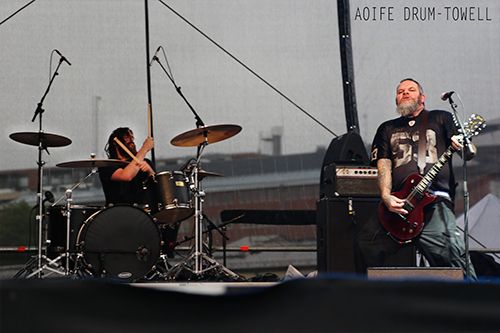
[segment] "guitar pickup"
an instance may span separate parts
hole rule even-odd
[[[412,211],[414,208],[414,207],[409,201],[405,201],[404,205],[403,206],[403,210],[404,208],[407,212],[408,210],[408,213]]]

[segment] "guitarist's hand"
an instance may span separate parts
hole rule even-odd
[[[454,149],[461,155],[461,151],[463,147],[463,136],[461,135],[455,135],[451,137],[451,144]],[[465,156],[467,161],[471,160],[477,154],[477,150],[476,146],[472,143],[469,143],[471,144],[467,146],[465,150]]]
[[[457,151],[459,151],[461,150],[463,146],[462,147],[463,136],[461,135],[455,135],[451,137],[451,144],[453,148]]]
[[[403,208],[405,201],[404,199],[401,199],[391,194],[392,195],[387,195],[381,198],[388,209],[388,210],[394,213],[405,214],[409,214],[407,213],[409,212],[404,209]]]

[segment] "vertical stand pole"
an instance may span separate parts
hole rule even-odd
[[[41,271],[42,263],[42,256],[43,256],[42,252],[43,232],[43,200],[42,196],[43,186],[43,169],[44,161],[42,161],[42,152],[43,148],[41,140],[39,140],[38,153],[38,178],[39,176],[38,185],[38,191],[37,195],[38,203],[38,213],[36,218],[38,223],[38,259],[38,263],[37,267],[38,269],[37,277],[40,278],[42,277],[42,269]],[[40,113],[40,124],[39,135],[41,135],[41,119],[42,117]]]
[[[65,270],[65,274],[68,275],[69,273],[69,269],[70,247],[70,236],[71,222],[71,218],[72,196],[72,191],[73,190],[69,189],[65,191],[66,197],[66,215],[67,213],[66,220],[66,251],[65,256],[66,254]]]
[[[146,65],[147,83],[148,105],[148,136],[154,138],[153,129],[152,104],[151,81],[150,65],[149,61],[150,57],[149,47],[150,49],[149,40],[149,15],[148,0],[144,0],[145,14],[145,33],[146,55]],[[151,160],[154,170],[156,170],[155,154],[154,147],[151,150]]]

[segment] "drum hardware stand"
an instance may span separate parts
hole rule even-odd
[[[55,206],[61,201],[66,198],[67,198],[67,193],[68,191],[72,192],[76,189],[90,177],[96,174],[97,172],[97,168],[92,168],[91,172],[88,174],[82,179],[77,183],[70,188],[65,191],[65,195],[64,193],[59,199],[54,202],[51,206]],[[95,157],[95,154],[90,155]]]
[[[38,223],[38,249],[36,267],[38,268],[32,273],[25,278],[30,278],[36,275],[38,278],[42,278],[44,270],[60,274],[60,271],[51,267],[57,261],[48,259],[46,255],[43,254],[43,221],[44,217],[42,192],[43,194],[43,167],[45,163],[42,158],[42,151],[45,150],[49,156],[48,145],[43,142],[43,137],[42,116],[44,112],[43,105],[44,100],[48,94],[55,77],[59,74],[58,71],[65,58],[61,57],[58,64],[40,101],[37,105],[34,115],[31,121],[34,122],[38,116],[39,121],[38,142],[38,158],[37,162],[38,170],[38,183],[37,190],[38,212],[36,219]],[[29,260],[26,266],[14,276],[16,277],[26,271],[30,271],[33,264],[32,260]],[[46,264],[42,264],[45,260]]]
[[[192,175],[194,176],[194,183],[191,189],[194,195],[195,207],[195,214],[194,218],[195,228],[194,237],[195,241],[194,252],[186,259],[182,262],[175,265],[167,274],[167,278],[177,278],[181,273],[183,268],[193,274],[195,279],[202,279],[207,272],[216,272],[236,281],[241,281],[243,278],[222,265],[212,258],[203,252],[203,212],[203,204],[205,193],[202,189],[198,177],[198,172],[200,168],[200,163],[202,152],[208,144],[206,140],[198,146],[198,155],[195,163],[193,163]],[[206,263],[205,269],[204,267],[204,263]]]
[[[72,197],[73,190],[80,186],[84,181],[97,172],[97,168],[93,168],[91,172],[80,181],[70,188],[66,190],[64,195],[62,196],[56,201],[51,205],[52,207],[58,204],[61,200],[65,198],[66,202],[66,212],[64,213],[66,218],[65,252],[61,254],[54,259],[48,261],[48,266],[53,266],[57,264],[59,268],[61,267],[59,263],[61,260],[65,259],[64,264],[63,271],[59,270],[54,270],[49,267],[43,267],[61,275],[67,276],[70,275],[70,266],[69,268],[71,254],[70,251],[70,242],[71,220],[71,214],[73,198]],[[27,277],[33,276],[33,273]],[[48,239],[47,242],[51,242]]]
[[[194,274],[196,278],[202,278],[205,272],[217,269],[222,273],[231,278],[237,280],[243,280],[240,276],[225,267],[203,252],[203,234],[202,230],[203,222],[202,204],[206,193],[201,188],[199,178],[200,162],[203,150],[209,143],[209,131],[200,117],[181,91],[181,87],[176,84],[164,49],[161,45],[156,52],[157,54],[161,49],[165,58],[170,74],[166,69],[155,54],[149,63],[150,66],[154,60],[158,63],[174,87],[176,91],[184,101],[194,116],[196,123],[197,133],[199,130],[202,141],[197,144],[197,158],[193,164],[192,175],[194,175],[194,184],[190,187],[194,196],[195,206],[195,215],[194,219],[195,227],[195,241],[194,252],[184,261],[176,265],[168,272],[167,277],[173,276],[176,277],[184,268]],[[203,265],[204,260],[209,266],[204,269]],[[234,135],[242,129],[240,128],[235,132],[230,134]],[[188,262],[194,262],[190,266]],[[195,146],[190,144],[187,146]]]

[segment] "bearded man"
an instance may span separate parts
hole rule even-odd
[[[114,130],[109,137],[105,150],[109,158],[121,160],[129,163],[125,166],[119,166],[99,168],[99,174],[106,200],[106,204],[149,204],[149,200],[144,191],[144,183],[154,172],[150,161],[145,158],[146,154],[154,147],[154,140],[150,137],[146,138],[141,148],[137,151],[132,130],[126,127],[121,127]],[[115,137],[124,144],[131,153],[136,156],[134,160],[115,140]]]
[[[401,80],[396,89],[396,108],[400,117],[385,122],[380,125],[374,138],[371,151],[371,163],[378,168],[378,183],[381,199],[388,211],[405,217],[409,208],[404,198],[397,197],[393,194],[401,189],[410,174],[418,173],[423,177],[450,146],[455,150],[460,150],[461,146],[456,136],[458,132],[451,113],[441,110],[428,111],[425,107],[426,96],[420,83],[412,78]],[[476,276],[471,261],[466,266],[465,248],[457,228],[453,211],[456,185],[454,177],[451,160],[435,177],[426,192],[437,198],[424,208],[424,223],[422,231],[412,241],[431,266],[442,267],[461,267],[464,271],[468,268],[467,275],[475,280]],[[376,217],[369,222],[363,225],[359,231],[358,242],[365,267],[383,266],[386,258],[395,253],[403,246],[403,242],[394,240]]]

